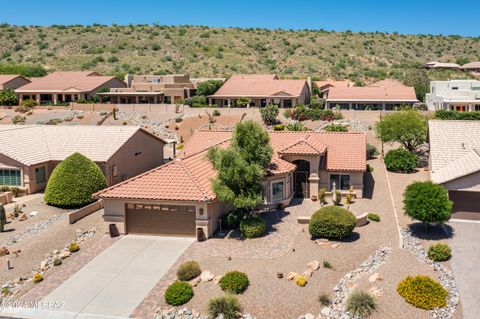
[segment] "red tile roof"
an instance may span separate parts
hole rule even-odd
[[[8,75],[0,74],[0,85],[2,85],[9,82],[14,79],[18,77],[22,77],[19,75]]]
[[[416,95],[413,87],[394,86],[390,87],[381,87],[374,86],[370,87],[352,87],[344,88],[334,87],[329,90],[327,101],[390,101],[394,102],[396,101],[400,102],[404,101],[413,102],[417,101]]]
[[[322,91],[327,90],[332,87],[349,87],[353,86],[353,83],[347,80],[339,80],[341,81],[333,80],[325,80],[321,81],[316,81],[315,83],[320,90]]]
[[[210,131],[202,130],[195,133],[186,144],[183,151],[176,160],[99,192],[95,196],[102,198],[111,198],[198,201],[215,200],[215,195],[211,188],[211,180],[216,176],[216,172],[210,162],[206,157],[208,149],[214,146],[228,147],[232,135],[232,131]],[[337,132],[269,132],[271,144],[275,151],[267,175],[277,175],[293,171],[296,165],[280,158],[283,150],[288,150],[288,154],[293,154],[294,149],[299,151],[298,155],[327,153],[326,168],[331,171],[359,171],[364,172],[366,168],[366,141],[364,133],[356,132],[341,133]]]

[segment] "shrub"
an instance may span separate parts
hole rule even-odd
[[[367,216],[368,220],[375,221],[375,222],[379,222],[380,220],[380,216],[378,214],[370,213]]]
[[[38,283],[42,281],[43,281],[43,275],[39,273],[35,274],[33,277],[33,281],[34,283]]]
[[[17,97],[15,91],[10,88],[5,88],[4,90],[0,90],[0,105],[8,105],[6,106],[16,105],[18,101],[17,102]]]
[[[272,125],[277,121],[277,117],[279,113],[279,109],[277,105],[271,104],[270,104],[265,107],[260,109],[260,111],[261,117],[265,125]]]
[[[287,124],[286,128],[287,128],[288,131],[306,131],[307,129],[303,123],[297,121],[297,122]]]
[[[194,104],[201,105],[206,105],[208,104],[208,100],[206,96],[197,95],[186,99],[184,100],[184,104],[192,107]]]
[[[307,284],[307,280],[306,277],[302,276],[298,276],[295,278],[295,282],[298,286],[303,287]]]
[[[222,290],[228,293],[238,294],[243,293],[247,289],[249,285],[249,281],[248,276],[244,273],[237,271],[232,271],[227,273],[221,278],[219,283]]]
[[[215,109],[212,113],[213,116],[220,116],[221,114],[219,110],[217,109]]]
[[[359,290],[354,290],[350,295],[347,300],[347,309],[353,316],[357,317],[364,318],[370,315],[376,308],[376,304],[374,299],[371,295],[366,292]]]
[[[169,286],[165,292],[165,301],[170,305],[174,306],[178,306],[186,303],[193,297],[194,293],[192,288],[189,283],[186,282],[176,281]]]
[[[339,124],[331,124],[324,127],[324,130],[328,132],[348,132],[348,130],[347,126]]]
[[[309,225],[309,232],[314,237],[319,237],[337,239],[348,237],[355,227],[356,219],[355,215],[347,209],[335,206],[330,206],[326,207],[323,207],[312,215]]]
[[[222,216],[222,228],[232,230],[230,229],[235,229],[239,228],[241,222],[245,214],[244,210],[238,209],[236,209]]]
[[[441,185],[436,184],[430,181],[424,182],[414,182],[405,189],[403,202],[404,206],[405,214],[414,219],[419,220],[425,223],[442,223],[446,221],[450,218],[453,205],[453,202],[448,199],[448,191]]]
[[[177,117],[176,119],[175,117],[175,122],[178,123],[182,122],[183,119],[181,117]]]
[[[406,173],[414,171],[417,166],[418,159],[416,155],[409,152],[409,151],[402,149],[392,150],[388,151],[385,157],[385,163],[387,170],[395,172],[401,172]]]
[[[12,123],[15,124],[24,124],[26,120],[26,117],[21,115],[15,115],[12,119]]]
[[[242,220],[240,223],[240,230],[242,235],[247,238],[254,238],[261,237],[265,233],[266,227],[266,223],[263,219],[259,217],[254,217],[252,216]]]
[[[283,124],[278,124],[274,126],[274,131],[283,131],[285,129],[285,125]]]
[[[326,189],[322,188],[320,190],[319,188],[318,198],[321,204],[322,203],[326,203]]]
[[[377,148],[374,145],[370,144],[367,143],[366,148],[366,153],[367,159],[372,159],[376,157],[379,153]]]
[[[60,258],[55,258],[53,262],[53,265],[56,266],[60,266],[62,263],[62,259]]]
[[[353,195],[351,194],[347,194],[346,197],[346,204],[349,205],[353,203]]]
[[[325,293],[321,293],[319,296],[319,301],[322,306],[328,306],[332,303],[331,302],[329,295]]]
[[[324,260],[323,263],[323,267],[327,269],[333,269],[333,266],[328,260]]]
[[[218,318],[222,314],[224,319],[236,319],[240,317],[242,311],[242,307],[237,297],[227,294],[226,295],[212,298],[208,304],[208,314],[214,318]]]
[[[65,207],[76,207],[88,204],[93,201],[92,194],[108,186],[105,177],[99,167],[92,161],[79,153],[74,153],[56,166],[47,184],[44,198],[47,203],[51,205]]]
[[[70,244],[68,249],[69,249],[70,252],[76,252],[80,250],[80,248],[78,244],[74,242]]]
[[[193,279],[201,274],[201,270],[199,265],[198,262],[194,261],[188,261],[180,265],[177,271],[177,276],[178,280],[183,281],[188,281]]]
[[[413,277],[409,276],[399,283],[397,287],[397,291],[405,300],[407,302],[415,306],[415,307],[429,310],[435,308],[445,307],[447,304],[446,299],[448,292],[441,284],[427,276],[417,276]]]
[[[443,110],[437,110],[435,113],[435,117],[442,120],[480,120],[480,111],[464,112],[455,111]]]
[[[446,244],[439,243],[429,247],[428,253],[428,257],[434,261],[444,261],[448,260],[451,256],[451,251],[450,247]]]
[[[25,99],[20,102],[20,106],[23,107],[30,109],[31,109],[38,105],[38,104],[35,100],[31,99]]]

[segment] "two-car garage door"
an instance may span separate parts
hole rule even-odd
[[[126,232],[132,234],[164,235],[167,236],[195,236],[195,206],[167,205],[133,204],[127,204],[126,211]]]
[[[449,190],[449,197],[454,203],[452,214],[452,218],[457,219],[467,219],[480,220],[480,192],[464,191],[455,191]]]

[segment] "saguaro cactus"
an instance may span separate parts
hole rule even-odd
[[[7,222],[6,217],[5,209],[1,203],[0,205],[0,232],[3,232],[4,230],[4,226],[6,223]]]

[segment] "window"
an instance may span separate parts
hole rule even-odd
[[[452,87],[452,90],[458,90],[460,88],[456,87]]]
[[[46,182],[46,180],[45,167],[43,166],[44,167],[39,167],[35,169],[35,179],[37,184],[41,184]]]
[[[0,169],[0,185],[15,186],[21,186],[21,174],[20,170],[10,169]]]
[[[350,188],[350,175],[331,174],[330,177],[330,182],[329,186],[330,190],[333,190],[333,183],[335,183],[335,186],[337,190],[349,190]]]
[[[284,189],[285,183],[283,179],[282,181],[278,181],[272,182],[272,191],[271,201],[277,201],[285,198],[285,193]]]
[[[291,108],[292,106],[292,100],[284,100],[283,103],[283,107],[287,108]]]

